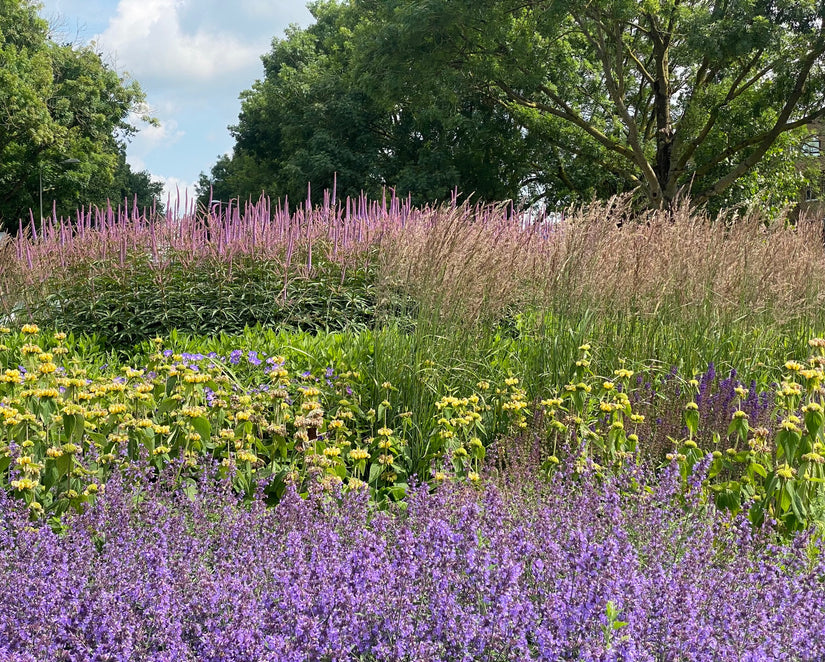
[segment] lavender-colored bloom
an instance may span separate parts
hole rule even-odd
[[[208,387],[204,387],[203,391],[206,402],[208,406],[212,407],[216,399],[215,396],[214,390]]]
[[[257,366],[261,365],[262,361],[259,357],[257,351],[249,351],[247,355],[247,359],[250,364]]]
[[[229,359],[229,363],[235,365],[239,364],[240,360],[243,355],[243,350],[234,350],[230,352]]]
[[[445,486],[433,493],[419,486],[410,490],[406,510],[374,511],[365,492],[301,499],[291,489],[273,510],[257,499],[242,507],[230,493],[202,481],[196,498],[169,492],[165,480],[143,483],[140,498],[116,477],[91,509],[66,521],[66,535],[58,536],[45,526],[30,528],[19,504],[0,496],[0,660],[196,660],[228,662],[263,660],[270,662],[568,660],[616,661],[821,660],[825,657],[825,596],[821,582],[825,560],[808,558],[806,536],[780,546],[742,519],[722,527],[725,516],[691,498],[684,508],[679,476],[671,470],[646,492],[624,476],[604,484],[561,472],[549,483],[521,479],[479,490]],[[608,604],[619,612],[615,629],[608,620]]]

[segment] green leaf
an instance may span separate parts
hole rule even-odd
[[[211,423],[204,417],[200,416],[192,419],[191,422],[192,426],[204,442],[209,440],[211,435]]]
[[[59,478],[63,478],[68,473],[72,463],[72,456],[67,453],[65,453],[59,457],[55,458],[55,465],[59,474]]]
[[[383,471],[383,466],[375,462],[370,465],[370,469],[368,483],[371,484],[377,483],[376,482]]]
[[[80,414],[63,415],[63,423],[66,440],[73,443],[78,443],[81,439],[83,435],[85,424],[85,418]]]
[[[767,477],[767,470],[760,464],[754,462],[750,464],[749,469],[752,473],[756,473],[766,479]]]

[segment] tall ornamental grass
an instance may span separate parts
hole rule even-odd
[[[679,476],[670,473],[656,486],[629,475],[603,485],[562,473],[547,485],[524,478],[483,489],[445,487],[411,492],[405,511],[373,512],[362,494],[304,500],[291,493],[273,510],[258,501],[244,507],[227,491],[205,485],[198,494],[168,493],[163,481],[134,489],[110,481],[105,495],[57,534],[46,526],[32,528],[17,508],[0,495],[0,658],[24,661],[159,660],[332,662],[337,661],[435,661],[612,660],[618,661],[821,660],[825,654],[825,613],[822,557],[811,554],[805,536],[780,545],[742,520],[727,520],[695,498],[682,502]]]
[[[825,276],[821,224],[805,220],[767,225],[756,215],[716,223],[685,205],[673,211],[633,216],[623,198],[572,211],[562,220],[528,220],[508,206],[451,206],[415,208],[395,197],[379,202],[328,199],[318,207],[271,206],[268,201],[158,219],[113,210],[81,212],[76,219],[51,220],[43,228],[25,228],[5,247],[0,269],[2,311],[19,322],[30,318],[76,334],[94,328],[110,346],[126,348],[139,341],[177,329],[198,333],[237,332],[254,325],[311,330],[390,325],[415,338],[416,353],[443,352],[445,341],[459,348],[516,342],[512,349],[537,377],[559,383],[579,344],[590,340],[611,364],[622,357],[643,356],[690,371],[704,371],[709,363],[749,370],[763,363],[779,364],[805,351],[805,342],[825,329]]]
[[[562,222],[525,223],[508,217],[504,210],[443,210],[434,217],[410,219],[401,239],[382,243],[379,273],[390,283],[423,304],[418,316],[433,335],[450,322],[465,330],[475,323],[477,336],[463,344],[484,343],[483,337],[509,336],[516,340],[514,350],[535,376],[547,374],[559,384],[582,342],[592,341],[604,362],[615,364],[620,358],[645,357],[659,361],[666,369],[676,364],[688,372],[705,370],[710,362],[749,371],[765,363],[779,364],[806,351],[807,339],[820,333],[825,323],[822,305],[825,294],[825,264],[821,223],[803,219],[791,226],[778,221],[768,226],[755,214],[723,223],[683,206],[673,212],[652,212],[642,218],[632,215],[625,200],[617,199],[572,211]]]

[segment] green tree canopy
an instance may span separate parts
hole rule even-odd
[[[242,95],[242,108],[237,125],[230,128],[236,141],[232,155],[221,157],[208,175],[202,174],[198,187],[201,201],[207,200],[211,188],[214,199],[258,197],[263,191],[272,196],[303,200],[309,181],[316,192],[332,186],[334,177],[341,195],[380,194],[382,187],[393,186],[401,195],[411,193],[416,203],[448,198],[454,189],[489,200],[517,197],[531,157],[518,124],[507,110],[472,88],[454,89],[446,76],[435,90],[424,94],[391,94],[383,70],[360,66],[362,35],[373,28],[368,16],[353,4],[328,1],[310,4],[315,22],[306,29],[290,28],[284,38],[274,38],[271,51],[262,58],[266,75]]]
[[[667,206],[687,187],[696,202],[717,205],[753,191],[755,182],[770,181],[775,170],[786,184],[795,156],[792,147],[805,127],[825,115],[825,2],[816,0],[354,0],[373,24],[364,52],[365,62],[389,72],[405,88],[431,89],[436,82],[433,72],[449,71],[512,114],[527,134],[544,145],[544,158],[532,176],[554,198],[579,198],[632,189],[640,190],[651,207]]]
[[[159,186],[151,182],[147,173],[133,173],[125,160],[125,142],[136,130],[129,120],[130,113],[138,109],[144,97],[137,83],[126,81],[104,63],[100,55],[91,48],[57,43],[51,36],[48,23],[38,16],[39,4],[30,0],[0,0],[0,227],[14,230],[21,218],[28,219],[30,209],[38,216],[41,176],[45,211],[48,215],[54,201],[60,214],[70,214],[79,205],[102,204],[110,197],[114,202],[138,192],[147,205],[159,194]]]
[[[667,207],[688,190],[694,201],[714,209],[744,202],[777,205],[795,199],[812,169],[800,167],[799,144],[825,112],[825,2],[819,0],[405,0],[325,0],[310,5],[317,22],[305,29],[292,28],[263,58],[266,75],[244,94],[239,123],[231,129],[236,141],[232,155],[219,159],[210,176],[202,175],[199,190],[204,199],[213,185],[215,198],[269,194],[302,198],[310,181],[317,190],[331,186],[336,172],[340,193],[376,192],[388,185],[420,202],[446,198],[454,188],[486,200],[515,199],[563,204],[635,190],[645,206]]]

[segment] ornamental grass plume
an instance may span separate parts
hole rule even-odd
[[[171,492],[163,481],[131,489],[115,478],[95,505],[67,521],[60,535],[47,527],[32,528],[20,509],[0,494],[0,659],[73,661],[110,660],[300,661],[605,660],[821,660],[825,654],[825,594],[822,589],[823,560],[809,555],[810,541],[803,535],[781,546],[743,520],[729,520],[694,499],[683,505],[678,477],[672,473],[653,486],[636,474],[600,485],[562,471],[550,483],[533,480],[475,488],[442,485],[432,493],[422,486],[412,491],[405,510],[375,512],[360,491],[337,498],[298,498],[292,491],[272,510],[258,500],[244,507],[224,486],[202,481],[196,493]]]

